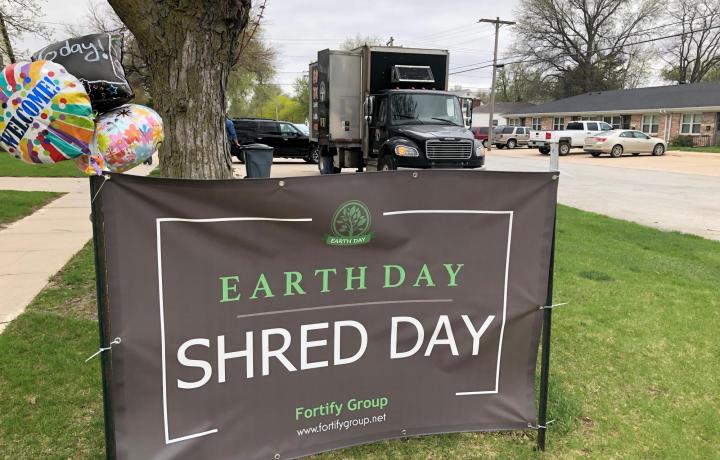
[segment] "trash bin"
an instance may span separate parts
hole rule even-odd
[[[264,144],[248,144],[241,147],[244,156],[247,174],[246,178],[270,178],[271,168],[273,160],[273,148]]]

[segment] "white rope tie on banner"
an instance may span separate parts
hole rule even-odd
[[[565,305],[569,304],[569,302],[561,302],[563,303],[559,303],[551,305],[539,306],[538,309],[540,310],[549,309]]]
[[[549,425],[555,422],[555,419],[553,419],[546,422],[546,425],[533,425],[530,423],[528,423],[527,427],[530,429],[546,429],[550,426]]]
[[[103,175],[103,181],[98,189],[95,193],[91,200],[91,204],[94,203],[95,200],[99,194],[101,190],[105,184],[110,178],[108,175]]]
[[[108,347],[103,347],[99,348],[99,350],[85,360],[86,363],[102,353],[111,349],[113,345],[117,345],[121,343],[121,339],[120,337],[116,337],[109,345]]]

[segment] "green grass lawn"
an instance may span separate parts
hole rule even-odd
[[[716,153],[720,153],[720,145],[717,145],[705,147],[691,147],[679,146],[669,145],[668,150],[684,151],[699,152]]]
[[[75,162],[71,160],[65,161],[55,164],[29,164],[17,159],[6,153],[0,151],[0,177],[86,177],[86,175],[77,169]]]
[[[720,243],[680,234],[660,231],[561,206],[559,210],[554,300],[571,302],[554,312],[550,415],[555,421],[548,433],[548,452],[533,452],[534,432],[454,434],[372,444],[321,455],[315,459],[392,459],[561,458],[696,459],[716,458],[720,447]],[[99,458],[103,456],[103,429],[99,359],[85,365],[83,360],[98,347],[91,248],[85,247],[33,302],[27,312],[10,324],[0,340],[0,458]]]
[[[32,213],[37,209],[45,205],[63,194],[59,193],[49,192],[0,190],[0,228],[1,228]]]

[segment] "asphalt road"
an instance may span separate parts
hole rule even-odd
[[[684,167],[682,158],[651,157],[641,160],[635,157],[615,159],[609,166],[600,166],[598,161],[587,156],[574,156],[560,158],[561,176],[559,190],[559,202],[573,207],[639,223],[647,226],[693,234],[720,241],[720,175],[697,174],[696,171],[714,171],[707,166],[697,167],[697,159],[689,157],[686,169],[694,173],[673,172]],[[547,170],[549,158],[523,149],[515,151],[492,151],[488,156],[486,169],[518,171]],[[272,177],[282,177],[318,174],[317,166],[308,164],[300,160],[277,160],[273,164]],[[720,153],[716,159],[712,156],[700,159],[720,168]],[[236,164],[236,175],[242,177],[244,173],[244,166]],[[648,170],[638,166],[640,161],[648,164]],[[669,166],[663,171],[664,163]]]
[[[631,221],[665,230],[674,230],[697,235],[720,241],[720,177],[707,175],[591,165],[565,162],[560,158],[560,169],[559,202],[577,208]],[[488,170],[547,170],[549,158],[514,157],[490,155],[487,162]]]

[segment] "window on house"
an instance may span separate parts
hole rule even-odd
[[[659,115],[643,115],[642,120],[642,126],[641,131],[644,133],[653,135],[658,133],[659,127]]]
[[[507,124],[510,126],[518,126],[519,124],[519,119],[515,118],[511,118],[507,120]]]
[[[701,114],[697,113],[692,114],[683,114],[681,120],[681,134],[696,134],[700,133]]]
[[[533,131],[534,130],[541,130],[542,128],[541,118],[532,118],[532,123],[531,123]]]
[[[553,130],[562,130],[564,127],[564,117],[554,117],[553,120]]]
[[[604,116],[601,120],[612,126],[612,129],[621,129],[623,124],[622,122],[623,120],[622,116],[618,115],[616,116]]]

